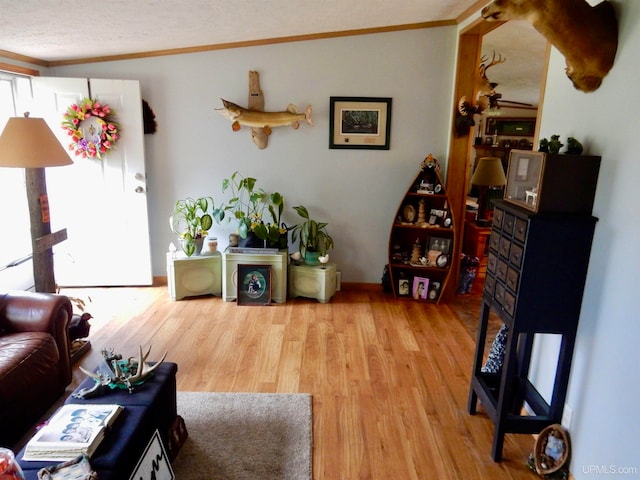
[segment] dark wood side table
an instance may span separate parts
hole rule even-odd
[[[463,253],[472,256],[478,257],[480,260],[480,265],[477,273],[483,274],[486,272],[487,258],[489,248],[488,241],[492,231],[491,226],[480,226],[474,221],[465,221],[463,243]]]

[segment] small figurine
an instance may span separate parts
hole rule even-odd
[[[462,254],[460,262],[460,274],[459,285],[456,293],[461,294],[470,293],[475,279],[476,277],[480,261],[478,257]]]
[[[567,149],[566,153],[569,154],[573,154],[580,155],[583,151],[583,146],[578,140],[573,137],[568,137],[567,142]]]
[[[548,153],[549,151],[549,140],[546,138],[541,138],[539,142],[539,151],[542,152]]]
[[[422,249],[420,243],[419,238],[417,238],[415,243],[413,244],[411,257],[410,262],[412,264],[419,264],[420,260],[420,258],[422,255]]]
[[[558,135],[552,135],[548,145],[549,145],[549,153],[559,153],[560,148],[564,145],[559,140],[560,136]]]

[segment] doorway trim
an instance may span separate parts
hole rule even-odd
[[[454,125],[458,100],[463,96],[470,98],[476,98],[475,79],[481,56],[483,36],[506,22],[489,22],[479,18],[460,30],[459,36],[455,83],[452,121],[450,133],[449,153],[447,161],[447,172],[446,179],[448,196],[453,217],[457,222],[458,233],[454,247],[451,264],[453,281],[449,281],[445,292],[446,298],[455,295],[459,282],[459,267],[463,241],[466,203],[466,193],[469,187],[468,183],[469,175],[469,159],[473,141],[472,129],[466,136],[456,136]],[[543,104],[550,50],[550,45],[547,41],[546,59],[542,74],[534,138],[534,146],[539,138],[540,121]]]

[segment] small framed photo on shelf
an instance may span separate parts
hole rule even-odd
[[[418,193],[429,194],[433,194],[438,193],[442,191],[442,187],[440,183],[435,184],[432,182],[426,181],[422,179],[419,184],[416,191]]]
[[[330,134],[329,149],[371,149],[390,150],[391,111],[392,99],[385,97],[330,97],[330,119],[329,130]]]
[[[271,302],[271,265],[262,265],[240,264],[237,267],[237,305],[269,305]]]
[[[400,278],[398,281],[398,296],[409,296],[411,292],[410,287],[410,280],[406,278]]]
[[[441,283],[442,282],[434,281],[430,283],[427,295],[428,300],[433,301],[437,301],[440,295]]]
[[[450,248],[451,240],[450,238],[438,237],[433,236],[429,238],[428,251],[438,251],[445,255],[449,253]]]
[[[427,299],[429,283],[429,278],[416,276],[413,280],[413,295],[412,295],[414,299]]]
[[[428,222],[431,225],[444,226],[445,220],[448,215],[448,211],[445,209],[440,209],[432,208],[430,210]]]
[[[449,254],[451,239],[442,237],[430,237],[428,242],[427,261],[428,266],[432,267],[445,268],[449,262]]]

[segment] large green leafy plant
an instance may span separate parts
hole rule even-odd
[[[317,252],[322,256],[326,255],[326,252],[335,246],[333,239],[327,231],[325,227],[329,224],[312,219],[306,206],[293,206],[294,210],[304,219],[303,223],[296,225],[292,228],[292,241],[295,242],[299,237],[299,250],[303,260],[306,256],[307,252]]]
[[[171,230],[181,238],[183,249],[186,255],[190,256],[194,254],[196,249],[196,240],[204,238],[213,224],[214,215],[217,221],[221,221],[224,217],[224,211],[221,209],[215,209],[213,197],[201,197],[196,199],[190,198],[176,201],[173,211],[170,217],[170,224]],[[211,211],[208,209],[211,205]]]
[[[251,231],[260,239],[272,244],[278,244],[281,234],[286,233],[286,227],[280,226],[281,215],[284,209],[284,197],[278,192],[269,194],[260,188],[256,188],[257,179],[252,177],[245,177],[236,171],[228,178],[223,180],[222,185],[223,193],[230,191],[232,197],[223,208],[238,221],[237,232],[243,238],[247,238]],[[265,221],[265,212],[270,214],[270,219]]]

